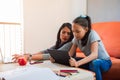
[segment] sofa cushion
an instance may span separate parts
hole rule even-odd
[[[118,58],[120,58],[120,36],[119,38],[120,34],[120,22],[105,22],[101,23],[94,23],[92,26],[92,27],[96,32],[97,30],[97,32],[100,36],[105,46],[105,47],[107,50],[110,56]]]
[[[112,65],[109,71],[104,73],[103,74],[103,78],[106,80],[120,80],[120,75],[119,77],[120,71],[120,59],[113,57],[111,57]]]
[[[81,52],[81,51],[78,47],[76,50],[76,57],[80,57],[84,58],[85,56],[83,52]]]

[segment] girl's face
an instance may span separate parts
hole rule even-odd
[[[85,28],[78,24],[73,23],[72,29],[74,37],[78,40],[81,40],[85,35],[88,30],[88,28]]]
[[[69,40],[70,36],[70,29],[66,27],[65,27],[61,30],[60,34],[60,38],[62,43],[67,42]]]

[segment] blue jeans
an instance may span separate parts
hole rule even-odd
[[[111,60],[107,60],[99,59],[95,59],[97,60],[93,60],[93,61],[89,63],[89,69],[94,72],[96,73],[96,80],[102,80],[102,72],[105,72],[109,70],[112,64]]]
[[[95,71],[96,76],[96,80],[102,80],[102,72],[105,72],[109,70],[112,64],[111,60],[97,59],[96,59],[92,61],[83,65],[79,66],[79,68],[82,68],[93,71],[94,73]],[[84,58],[80,58],[76,57],[75,58],[77,61],[82,59]]]

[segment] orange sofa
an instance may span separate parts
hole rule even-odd
[[[92,29],[94,29],[100,36],[105,46],[105,47],[107,50],[111,58],[112,64],[111,69],[107,72],[103,73],[103,80],[120,80],[120,74],[119,76],[120,72],[120,22],[104,22],[100,23],[95,23],[92,25]],[[77,53],[76,56],[78,57],[82,57],[80,56],[84,57],[84,55],[79,51],[81,50],[77,49]]]

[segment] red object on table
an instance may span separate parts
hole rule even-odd
[[[23,57],[22,57],[18,59],[18,62],[20,66],[23,66],[27,64],[27,60]]]
[[[60,70],[60,72],[71,73],[77,73],[79,71],[77,70]]]

